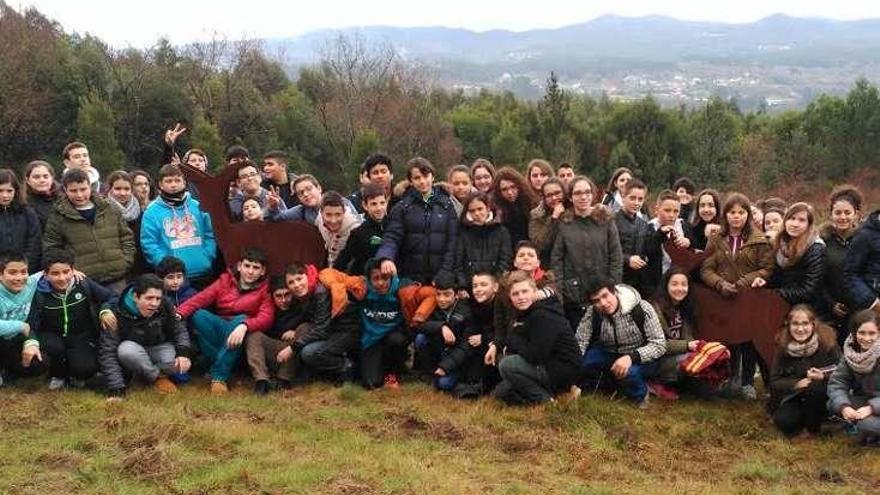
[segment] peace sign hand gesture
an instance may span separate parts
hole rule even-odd
[[[165,142],[169,145],[173,145],[176,141],[179,136],[187,131],[187,128],[183,126],[179,122],[175,124],[173,129],[166,130],[164,136]]]

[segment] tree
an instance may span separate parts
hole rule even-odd
[[[221,169],[225,166],[223,151],[223,143],[221,139],[219,130],[216,125],[209,121],[201,111],[197,111],[193,120],[191,132],[191,141],[195,147],[200,149],[205,152],[210,167],[212,171],[217,171]]]
[[[497,134],[492,138],[490,146],[491,153],[483,156],[491,156],[493,161],[498,164],[518,164],[523,162],[525,158],[526,143],[520,130],[509,120],[505,120]]]
[[[681,162],[685,154],[685,135],[678,111],[663,111],[653,98],[649,97],[642,100],[616,108],[607,124],[607,132],[619,142],[626,141],[628,147],[642,171],[642,178],[651,184],[667,188],[681,172],[676,165]]]
[[[120,147],[115,133],[116,125],[116,118],[108,103],[94,93],[81,98],[77,121],[77,138],[88,146],[92,165],[104,175],[112,171],[125,168],[125,156]]]
[[[684,172],[699,183],[718,186],[726,185],[730,178],[731,168],[738,155],[741,130],[740,120],[731,105],[714,96],[703,108],[692,113],[687,121],[687,139],[689,146],[689,163]]]
[[[563,139],[569,128],[567,121],[567,116],[570,104],[570,97],[560,88],[556,74],[552,71],[547,80],[547,85],[545,93],[538,105],[538,109],[541,127],[543,156],[552,161],[559,161],[567,157]]]

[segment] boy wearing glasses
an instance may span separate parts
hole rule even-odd
[[[234,219],[237,221],[242,221],[242,210],[243,204],[246,199],[253,198],[257,200],[263,209],[264,217],[268,218],[271,208],[268,200],[270,193],[268,190],[262,187],[262,176],[255,163],[249,159],[245,159],[245,165],[238,170],[236,183],[238,191],[229,201],[230,209]],[[274,196],[282,209],[287,209],[284,200],[275,193]]]

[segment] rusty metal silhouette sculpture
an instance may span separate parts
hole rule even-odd
[[[773,290],[761,288],[740,290],[736,296],[727,298],[696,280],[692,280],[691,289],[695,299],[698,339],[710,341],[717,341],[727,344],[737,344],[752,342],[756,349],[768,366],[772,364],[775,354],[775,336],[782,324],[790,308],[789,304]],[[689,250],[678,248],[669,240],[664,246],[670,256],[672,263],[690,273],[698,269],[706,257],[706,253],[696,253]]]
[[[234,222],[228,203],[229,183],[237,179],[237,171],[246,164],[239,163],[227,166],[218,175],[213,176],[184,164],[179,165],[187,179],[195,184],[200,194],[200,208],[210,215],[218,247],[227,263],[232,263],[239,259],[243,250],[250,247],[260,248],[267,254],[269,261],[268,274],[280,274],[292,262],[313,264],[320,268],[325,264],[326,256],[323,240],[317,228],[309,223],[300,221],[288,222]]]

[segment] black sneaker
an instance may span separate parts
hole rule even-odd
[[[257,395],[262,396],[269,394],[269,382],[266,380],[259,380],[255,382],[253,393]]]

